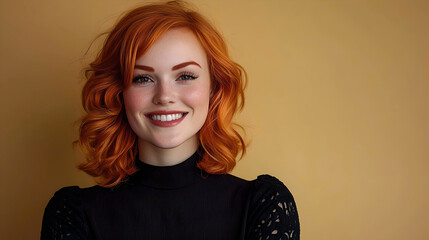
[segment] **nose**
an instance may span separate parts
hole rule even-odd
[[[155,93],[153,97],[153,103],[157,105],[163,105],[171,103],[174,103],[175,95],[173,88],[168,83],[162,82],[160,81],[155,88]]]

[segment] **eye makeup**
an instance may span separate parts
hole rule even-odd
[[[132,82],[138,84],[142,84],[147,83],[152,81],[153,83],[153,80],[151,76],[147,74],[139,74],[134,77],[133,76]]]
[[[183,81],[193,80],[197,79],[199,76],[191,72],[185,71],[186,72],[181,72],[179,75],[178,80],[185,80]]]

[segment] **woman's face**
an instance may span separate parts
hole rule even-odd
[[[210,93],[210,77],[207,59],[204,49],[191,31],[183,28],[169,30],[163,34],[144,55],[137,59],[133,75],[133,83],[123,93],[126,112],[129,123],[139,140],[139,144],[143,143],[152,147],[165,149],[190,147],[198,143],[198,132],[204,124],[208,113]]]

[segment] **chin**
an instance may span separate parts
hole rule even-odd
[[[163,149],[172,149],[176,148],[180,146],[180,144],[176,143],[168,143],[164,142],[162,143],[152,143],[152,145],[158,148]]]
[[[171,139],[167,140],[163,139],[164,140],[157,140],[152,142],[151,144],[156,147],[158,148],[165,149],[173,149],[179,147],[185,143],[186,141],[187,140]]]

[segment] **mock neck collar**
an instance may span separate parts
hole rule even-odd
[[[197,162],[202,158],[197,150],[194,154],[184,161],[178,164],[170,166],[160,166],[150,165],[139,160],[137,155],[135,162],[138,171],[130,177],[137,183],[151,187],[156,188],[168,189],[172,189],[184,187],[194,183],[199,180],[203,179],[207,174],[201,170],[196,166]]]

